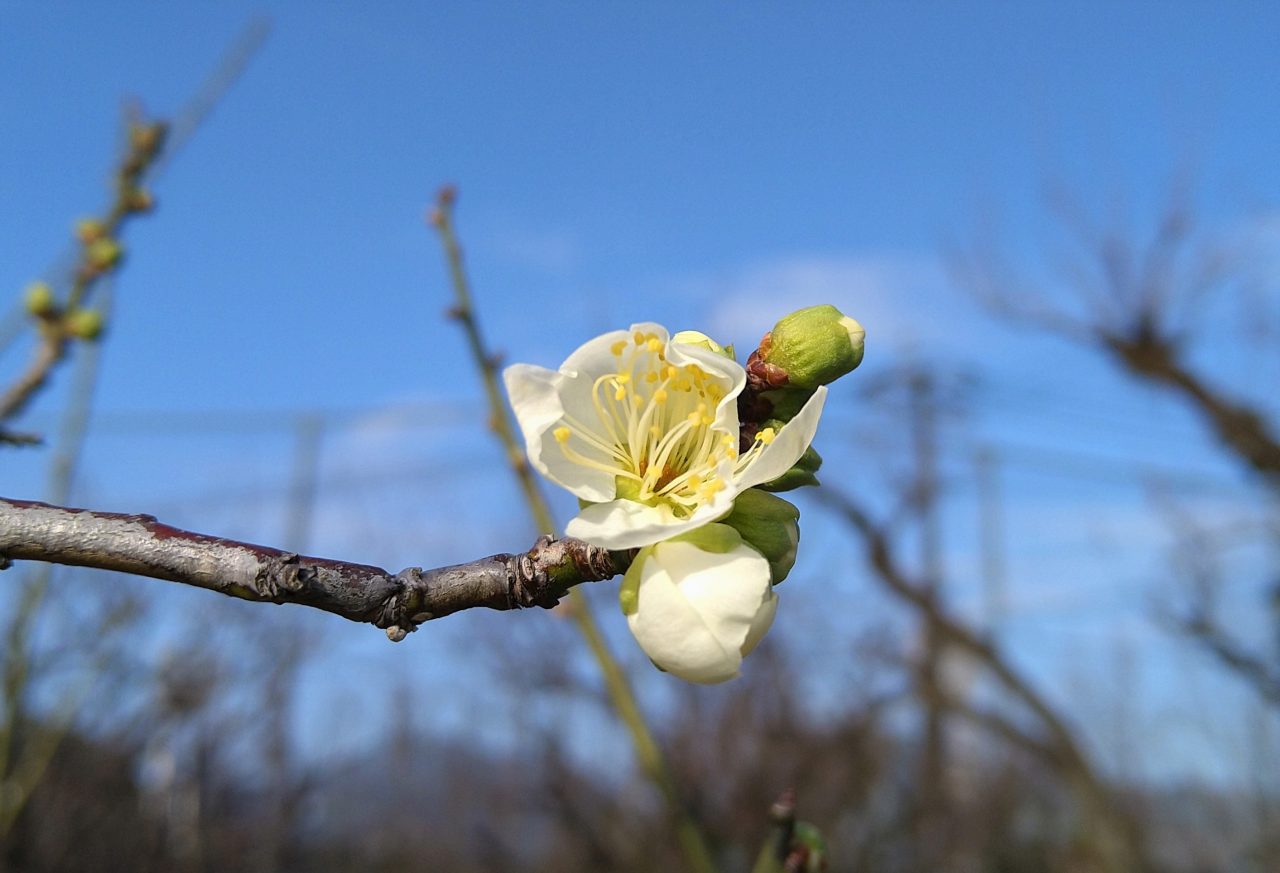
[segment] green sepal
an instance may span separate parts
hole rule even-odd
[[[769,563],[772,582],[775,586],[782,582],[793,568],[797,554],[799,538],[799,509],[786,500],[752,487],[739,494],[730,513],[722,519],[722,523],[734,529],[747,544],[762,554]]]
[[[641,568],[643,563],[651,554],[654,546],[646,546],[638,552],[625,573],[619,589],[619,601],[623,614],[627,616],[634,614],[638,608],[638,595],[641,578]]]
[[[822,458],[811,445],[796,463],[788,470],[780,476],[756,487],[768,492],[784,492],[807,486],[815,486],[820,484],[816,474],[822,464]]]

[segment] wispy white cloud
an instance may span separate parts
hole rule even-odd
[[[954,328],[959,320],[967,317],[964,301],[950,289],[943,266],[935,256],[886,253],[843,255],[798,255],[755,263],[723,274],[692,277],[686,282],[701,287],[715,285],[719,301],[709,314],[708,322],[715,334],[741,340],[759,334],[763,312],[770,320],[780,314],[817,303],[831,303],[861,321],[868,331],[868,345],[884,343],[894,352],[944,349],[952,353],[969,341],[970,325],[961,333]]]

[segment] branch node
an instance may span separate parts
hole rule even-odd
[[[280,597],[284,592],[295,593],[302,590],[316,578],[316,568],[300,564],[300,556],[295,553],[284,553],[270,558],[265,561],[255,580],[256,588],[265,596],[271,598]]]

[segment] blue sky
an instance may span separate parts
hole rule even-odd
[[[554,365],[586,337],[638,319],[709,328],[746,348],[788,308],[831,300],[868,329],[868,374],[911,356],[981,380],[968,416],[948,432],[945,461],[955,484],[945,533],[964,605],[978,602],[970,449],[985,441],[1010,447],[1005,475],[1010,569],[1021,611],[1009,639],[1031,670],[1066,695],[1071,681],[1106,676],[1115,645],[1145,652],[1151,716],[1182,699],[1149,612],[1166,540],[1137,461],[1211,481],[1221,513],[1245,494],[1193,419],[1167,400],[1127,385],[1087,351],[994,324],[954,285],[943,253],[994,228],[1014,260],[1035,263],[1057,240],[1043,197],[1047,182],[1064,184],[1101,223],[1144,228],[1179,172],[1194,179],[1198,217],[1213,236],[1276,248],[1280,120],[1271,110],[1280,80],[1275,40],[1280,13],[1264,4],[874,4],[368,3],[41,4],[0,1],[0,200],[9,215],[0,238],[0,286],[11,298],[58,260],[72,219],[101,205],[125,95],[162,115],[182,107],[251,15],[265,11],[274,25],[267,45],[155,186],[160,210],[130,228],[99,394],[102,428],[90,446],[82,493],[116,509],[162,511],[179,523],[265,540],[279,532],[277,487],[288,477],[291,411],[327,409],[338,423],[326,449],[317,549],[382,564],[453,561],[523,543],[523,519],[487,510],[507,485],[477,430],[462,424],[478,391],[458,332],[440,317],[449,301],[438,250],[421,218],[437,186],[454,181],[462,191],[459,220],[488,332],[511,359]],[[1277,294],[1264,284],[1259,296],[1205,311],[1198,352],[1234,388],[1276,408],[1280,362],[1264,338],[1241,344],[1242,325],[1276,324]],[[831,478],[876,491],[879,464],[903,438],[889,423],[868,427],[853,377],[823,434]],[[404,518],[431,518],[431,498],[394,489],[397,479],[429,490],[462,466],[475,498],[455,511],[476,523],[468,536],[413,537]],[[40,466],[10,454],[0,460],[7,494],[40,496]],[[1079,477],[1055,452],[1112,459],[1121,474]],[[1212,693],[1243,707],[1241,695],[1205,672]],[[252,512],[236,502],[243,482],[258,488]],[[373,538],[349,517],[386,518]],[[46,417],[57,407],[57,390],[40,405]],[[215,431],[199,435],[181,412]],[[1179,758],[1196,770],[1194,743]]]

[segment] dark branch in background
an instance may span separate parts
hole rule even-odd
[[[1170,503],[1164,513],[1176,539],[1175,555],[1176,565],[1189,582],[1189,602],[1183,607],[1162,609],[1160,619],[1175,632],[1184,635],[1239,679],[1251,687],[1260,698],[1271,706],[1280,707],[1280,654],[1270,658],[1240,642],[1218,619],[1218,595],[1223,586],[1222,571],[1218,561],[1223,545],[1200,519]],[[1268,608],[1280,631],[1280,581],[1272,584]]]
[[[1223,448],[1270,489],[1280,494],[1280,423],[1261,406],[1244,401],[1214,382],[1191,362],[1187,348],[1196,331],[1195,311],[1207,295],[1223,291],[1242,266],[1222,251],[1192,244],[1193,224],[1185,195],[1179,190],[1161,216],[1149,241],[1143,246],[1124,234],[1094,233],[1078,208],[1060,215],[1066,227],[1078,237],[1083,254],[1075,257],[1066,278],[1066,289],[1075,296],[1074,306],[1052,303],[1046,291],[1029,287],[990,250],[955,260],[963,281],[997,314],[1102,351],[1128,375],[1176,395],[1198,415]],[[1280,666],[1270,666],[1275,659],[1242,643],[1213,617],[1211,586],[1200,563],[1208,554],[1196,555],[1183,551],[1194,599],[1190,609],[1168,621],[1174,629],[1196,643],[1208,655],[1250,685],[1268,703],[1280,706]],[[1174,524],[1183,537],[1198,534],[1186,524]]]
[[[1219,250],[1191,251],[1192,224],[1184,196],[1175,196],[1159,221],[1151,240],[1143,247],[1123,235],[1094,233],[1075,210],[1064,219],[1080,240],[1085,254],[1073,260],[1066,274],[1066,288],[1076,296],[1075,307],[1053,304],[1046,292],[1032,286],[991,251],[982,251],[953,258],[962,282],[996,314],[1104,351],[1131,376],[1176,393],[1198,414],[1226,448],[1275,488],[1280,488],[1280,440],[1276,425],[1261,408],[1232,396],[1189,363],[1186,340],[1194,331],[1194,309],[1205,295],[1229,279],[1230,262]]]
[[[527,553],[495,555],[465,564],[428,570],[412,567],[394,574],[374,566],[303,556],[287,551],[180,530],[160,523],[152,516],[103,513],[0,498],[0,561],[30,560],[116,571],[181,583],[256,602],[299,604],[385,629],[389,638],[398,642],[424,622],[467,609],[483,607],[500,611],[534,606],[551,607],[576,584],[610,578],[625,570],[630,558],[572,539],[553,540],[543,537]]]
[[[890,593],[919,613],[943,646],[950,647],[982,665],[1035,720],[1040,731],[1031,732],[1000,712],[971,710],[969,704],[947,697],[943,702],[962,716],[1041,758],[1076,796],[1088,819],[1082,837],[1092,843],[1101,869],[1118,873],[1142,869],[1139,847],[1109,791],[1077,742],[1067,721],[1034,687],[991,642],[950,613],[934,591],[924,581],[913,578],[901,560],[887,531],[872,520],[867,511],[850,497],[828,487],[817,491],[816,498],[836,511],[860,537],[868,564],[874,571],[874,576]]]

